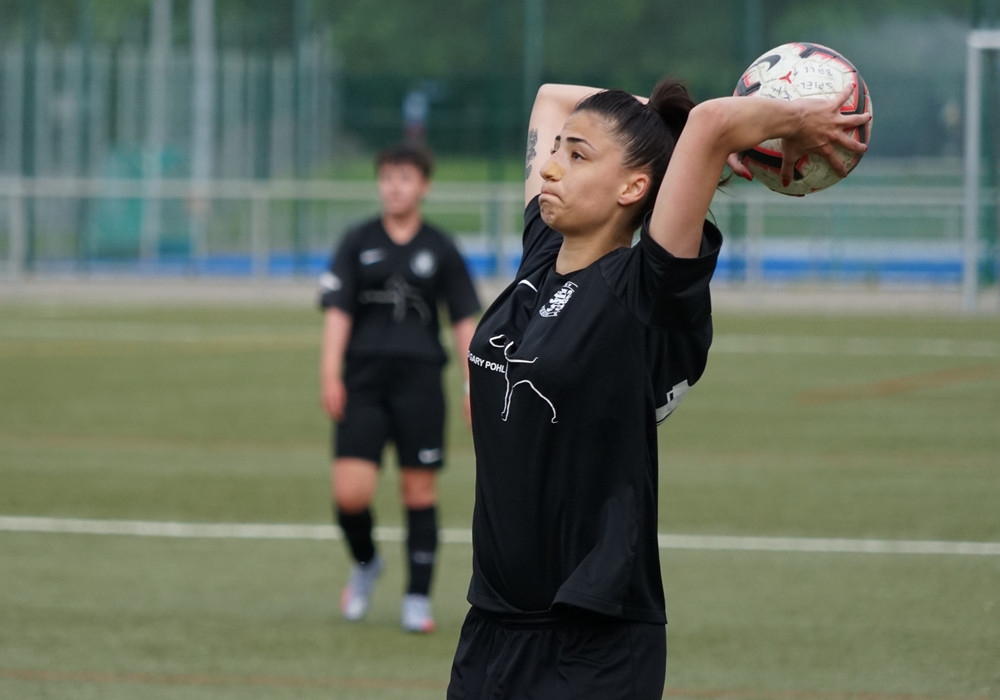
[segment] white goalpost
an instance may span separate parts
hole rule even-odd
[[[979,208],[982,125],[981,111],[982,105],[982,77],[983,57],[986,52],[1000,51],[1000,30],[974,30],[968,35],[967,52],[964,152],[964,226],[963,247],[964,251],[963,270],[963,305],[966,312],[973,312],[977,309],[979,288],[978,280],[979,242]]]

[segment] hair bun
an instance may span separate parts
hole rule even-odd
[[[689,114],[695,105],[685,85],[677,79],[667,77],[661,80],[654,89],[648,103],[651,108],[658,113],[676,141],[685,125]]]

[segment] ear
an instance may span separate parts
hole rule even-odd
[[[648,174],[643,172],[635,172],[630,174],[623,187],[618,199],[619,204],[623,206],[628,206],[642,201],[645,197],[648,191],[650,184],[650,178]]]

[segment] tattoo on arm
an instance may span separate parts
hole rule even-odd
[[[532,162],[537,155],[536,150],[538,135],[537,129],[530,129],[528,135],[525,174],[525,180],[528,180],[532,172]]]

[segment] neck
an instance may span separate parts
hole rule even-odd
[[[614,250],[624,247],[629,247],[632,239],[631,232],[609,232],[604,235],[595,235],[580,237],[564,235],[563,241],[558,254],[555,266],[556,272],[563,275],[585,268]]]
[[[421,218],[419,210],[413,210],[415,211],[400,215],[395,215],[383,214],[381,218],[382,224],[390,239],[397,244],[404,244],[413,239],[420,229],[421,225]]]

